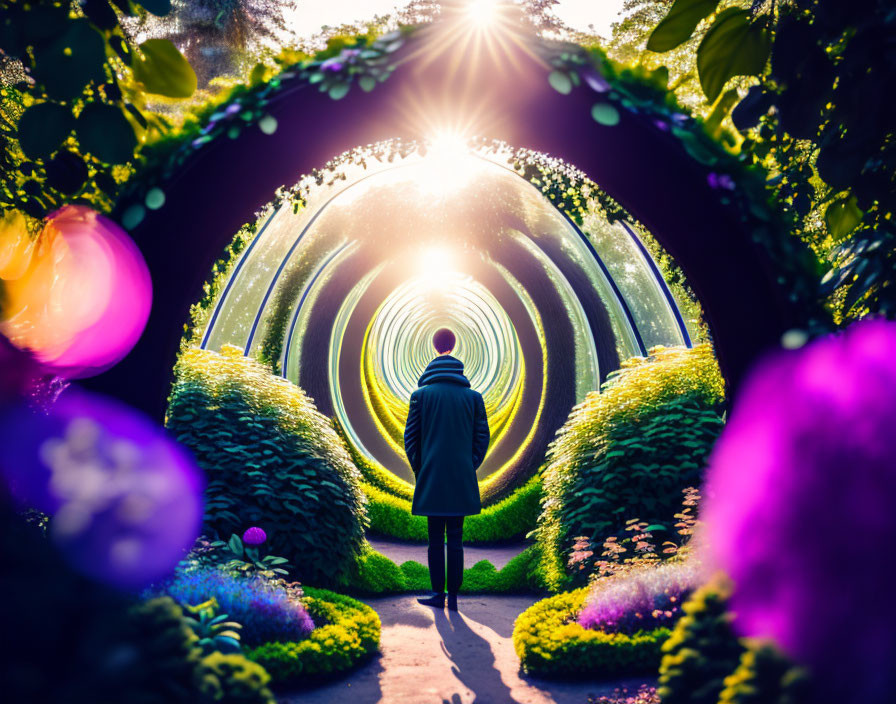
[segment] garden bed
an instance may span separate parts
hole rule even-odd
[[[632,635],[585,629],[574,620],[583,607],[590,590],[586,587],[547,598],[536,603],[517,618],[512,636],[515,649],[524,670],[530,674],[549,676],[589,676],[597,678],[649,674],[655,673],[662,659],[662,646],[671,633],[668,628],[640,631]]]
[[[378,649],[380,637],[380,619],[372,608],[352,598],[325,590],[306,587],[306,607],[316,626],[306,639],[296,642],[269,642],[245,652],[246,657],[262,665],[270,675],[274,685],[295,684],[330,677],[347,671],[373,655]]]

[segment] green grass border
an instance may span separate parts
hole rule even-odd
[[[376,652],[379,646],[381,625],[378,614],[369,606],[348,596],[317,588],[304,587],[307,610],[317,626],[306,639],[295,642],[269,642],[243,653],[247,658],[263,666],[270,675],[274,685],[296,684],[346,672]]]
[[[431,587],[428,567],[417,561],[407,561],[399,565],[367,544],[364,548],[354,567],[341,585],[343,589],[359,595],[377,596],[413,592],[428,592]],[[513,558],[499,571],[489,560],[483,560],[464,570],[464,575],[460,593],[467,594],[506,593],[547,593],[538,570],[539,558],[536,546],[530,546]]]
[[[665,627],[632,635],[585,629],[575,621],[588,595],[589,586],[543,599],[524,611],[515,621],[512,639],[514,648],[525,671],[530,674],[549,676],[580,676],[617,678],[630,675],[656,674],[662,658],[662,646],[672,632]]]
[[[481,513],[466,517],[464,524],[464,540],[469,543],[492,542],[523,537],[535,528],[538,516],[541,512],[542,484],[540,475],[535,475],[511,494],[495,504],[484,507]],[[427,517],[411,515],[411,501],[392,494],[370,483],[366,475],[362,487],[368,498],[367,510],[370,522],[369,531],[376,535],[420,542],[427,541]]]

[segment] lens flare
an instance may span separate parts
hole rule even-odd
[[[490,25],[496,20],[499,3],[495,0],[470,0],[467,5],[466,10],[467,15],[477,26],[484,27]]]

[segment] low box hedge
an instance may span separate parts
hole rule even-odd
[[[380,619],[372,608],[350,597],[321,589],[305,587],[307,609],[317,626],[306,639],[296,642],[269,642],[245,652],[246,657],[263,666],[270,675],[274,684],[297,683],[343,672],[353,667],[377,651],[380,638]]]
[[[512,638],[515,650],[525,671],[531,674],[550,676],[574,675],[602,678],[656,673],[662,656],[662,645],[671,633],[666,627],[631,635],[584,629],[575,620],[589,592],[587,587],[542,599],[522,613],[515,622]]]
[[[350,574],[346,577],[343,588],[359,594],[374,595],[429,591],[431,587],[428,567],[417,561],[407,561],[399,565],[368,545],[363,550]],[[536,546],[530,546],[509,561],[500,571],[489,561],[483,560],[464,570],[461,593],[526,593],[546,591],[538,573],[539,560]]]
[[[481,513],[466,518],[464,524],[464,542],[492,542],[524,536],[534,528],[541,509],[542,488],[540,475],[535,475],[508,496],[495,504],[485,506]],[[372,534],[407,540],[426,542],[427,538],[427,523],[425,517],[411,515],[411,501],[395,495],[367,481],[365,477],[362,487],[368,498],[367,511],[370,523],[369,530]]]

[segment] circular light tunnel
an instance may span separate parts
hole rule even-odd
[[[323,413],[335,417],[357,450],[402,478],[413,480],[401,444],[409,397],[432,356],[431,336],[438,327],[451,327],[458,339],[455,355],[463,361],[473,388],[483,393],[492,432],[491,449],[478,473],[487,497],[500,495],[533,472],[567,413],[628,357],[645,354],[654,345],[690,345],[693,332],[642,239],[648,235],[631,219],[612,222],[593,197],[581,227],[572,221],[515,168],[514,152],[501,144],[470,148],[463,140],[445,138],[416,146],[392,142],[355,150],[339,159],[339,177],[319,186],[306,181],[301,200],[281,198],[261,213],[253,240],[235,263],[201,333],[201,347],[216,349],[227,343],[272,363],[283,376],[307,390]],[[598,189],[581,177],[587,193]]]

